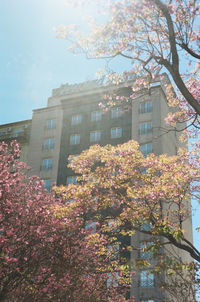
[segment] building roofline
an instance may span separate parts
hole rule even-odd
[[[45,111],[54,110],[56,108],[61,108],[61,105],[55,105],[53,106],[47,106],[42,108],[34,109],[33,108],[33,112]]]
[[[2,124],[1,123],[0,127],[4,126],[8,126],[9,128],[9,126],[18,125],[22,124],[27,123],[31,124],[32,120],[33,119],[27,119],[29,120],[24,120],[10,123]]]
[[[84,97],[84,98],[88,96],[100,94],[111,93],[116,91],[120,89],[131,87],[136,79],[135,77],[135,79],[131,79],[120,83],[118,85],[101,83],[97,81],[86,82],[79,83],[70,85],[70,84],[61,85],[60,87],[52,90],[52,94],[53,95],[48,98],[48,102],[52,102],[57,100],[60,102],[75,99],[82,97]],[[159,82],[159,84],[150,88],[153,88],[159,86],[164,90],[162,76],[164,80],[165,81],[169,81],[168,75],[165,73],[163,73],[152,81],[152,85],[158,82]],[[144,90],[142,89],[138,91],[140,93]],[[95,87],[95,82],[96,82],[96,86]],[[89,84],[92,83],[92,85]],[[88,89],[87,87],[88,84]],[[52,106],[47,106],[50,107]]]

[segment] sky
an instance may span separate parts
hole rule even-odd
[[[105,60],[89,60],[83,55],[75,56],[67,51],[67,44],[65,40],[57,39],[56,34],[53,28],[62,24],[78,24],[83,28],[84,24],[82,18],[85,13],[89,15],[95,16],[95,7],[84,8],[70,8],[65,5],[66,0],[0,0],[0,27],[1,28],[0,39],[0,124],[4,124],[29,119],[31,119],[33,109],[41,108],[46,106],[48,97],[50,97],[52,89],[59,87],[62,84],[68,83],[72,84],[95,79],[97,71],[105,66]],[[199,219],[200,209],[199,205],[195,205],[194,211],[195,217],[194,223],[195,227],[199,226]],[[126,67],[127,62],[122,60],[115,67],[118,71]],[[195,236],[195,241],[200,248],[199,241],[199,232]]]
[[[32,109],[40,108],[46,106],[48,97],[50,97],[52,89],[66,83],[76,83],[94,79],[97,71],[105,65],[104,60],[89,60],[83,55],[74,56],[67,49],[67,44],[65,40],[57,39],[56,34],[53,28],[62,24],[78,24],[83,27],[82,17],[84,13],[91,15],[95,14],[94,7],[76,8],[78,7],[71,8],[65,5],[66,0],[0,0],[0,26],[1,30],[0,39],[0,99],[1,105],[0,120],[0,124],[3,124],[26,119],[30,119],[32,115]]]

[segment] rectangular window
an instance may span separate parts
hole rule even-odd
[[[148,223],[142,223],[141,228],[141,230],[147,231],[151,231],[152,229],[152,224]]]
[[[109,245],[108,248],[108,253],[107,251],[109,259],[114,260],[116,260],[119,254],[119,250],[120,248],[119,244],[115,245]]]
[[[44,159],[42,162],[42,170],[45,171],[53,169],[52,168],[52,166],[53,160],[49,158],[50,159]]]
[[[92,222],[88,223],[85,227],[85,229],[91,231],[91,233],[95,233],[96,232],[96,228],[97,224],[96,222]]]
[[[0,131],[0,136],[2,136],[6,135],[7,132],[5,131]]]
[[[140,274],[140,286],[143,287],[153,287],[154,285],[154,274],[149,272],[150,271],[142,271]]]
[[[102,115],[101,111],[94,111],[92,112],[91,113],[91,121],[100,121],[102,119]]]
[[[51,120],[47,120],[46,123],[46,129],[50,130],[51,129],[55,129],[56,127],[56,120],[54,119],[49,119]]]
[[[140,124],[139,134],[142,135],[152,133],[152,122],[145,122]]]
[[[67,185],[70,184],[76,184],[77,183],[77,179],[76,176],[68,176],[67,179]]]
[[[114,128],[112,128],[111,131],[111,137],[112,139],[117,138],[123,137],[122,136],[122,128],[118,127]]]
[[[70,145],[75,145],[80,144],[80,134],[74,134],[70,136]]]
[[[45,139],[44,144],[44,150],[50,150],[54,148],[54,144],[55,142],[54,138],[47,138],[49,139]]]
[[[144,144],[140,146],[140,150],[144,156],[148,155],[148,154],[152,153],[152,143],[146,143],[148,144]]]
[[[47,191],[50,191],[51,185],[51,180],[50,179],[46,179],[45,181],[44,179],[44,186]]]
[[[15,137],[17,137],[22,133],[24,133],[24,128],[17,128],[19,129],[15,129],[13,132],[13,136]]]
[[[71,124],[74,125],[76,125],[81,124],[82,120],[82,115],[78,114],[79,115],[73,115],[72,118]]]
[[[108,289],[110,287],[117,287],[118,285],[118,278],[119,280],[118,272],[115,272],[111,273],[107,273],[108,278],[107,279],[107,285]]]
[[[111,111],[111,118],[119,118],[122,114],[122,108],[120,107],[115,107],[117,108],[113,108]]]
[[[141,114],[148,113],[152,112],[152,102],[150,101],[146,101],[148,102],[141,103],[140,106],[139,113]]]
[[[101,131],[93,131],[91,132],[90,133],[90,142],[96,142],[100,141],[101,137]]]
[[[150,259],[152,255],[152,251],[148,250],[145,251],[145,248],[149,247],[147,246],[152,246],[153,244],[153,242],[143,241],[145,242],[140,242],[140,258],[145,259]]]

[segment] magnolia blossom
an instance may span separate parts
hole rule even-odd
[[[130,68],[121,74],[111,71],[107,78],[109,83],[116,85],[127,80],[127,75],[135,81],[133,85],[133,93],[137,90],[144,88],[149,89],[152,83],[158,78],[161,73],[166,72],[169,76],[173,84],[173,90],[170,83],[166,83],[166,95],[170,105],[176,108],[183,113],[179,119],[177,115],[172,119],[172,115],[168,119],[168,123],[172,120],[173,127],[176,128],[176,124],[182,124],[183,118],[187,125],[190,136],[198,135],[199,129],[200,102],[199,79],[199,62],[200,58],[199,47],[200,34],[199,25],[199,2],[191,0],[187,1],[179,0],[169,0],[165,1],[159,0],[135,0],[119,1],[111,0],[109,1],[99,1],[101,15],[107,13],[106,18],[100,18],[99,22],[93,18],[89,23],[91,30],[89,34],[78,33],[77,29],[71,31],[67,38],[70,42],[73,53],[78,53],[83,52],[90,58],[102,58],[109,59],[117,57],[123,57],[130,61]],[[82,0],[77,1],[82,4]],[[60,35],[63,37],[62,30]]]

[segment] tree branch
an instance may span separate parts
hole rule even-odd
[[[176,69],[173,68],[173,64],[172,66],[169,61],[163,58],[154,56],[156,57],[152,57],[154,58],[158,64],[163,65],[170,73],[176,85],[182,94],[183,96],[190,105],[199,116],[200,114],[200,105],[194,97],[190,92],[183,81],[179,73]]]
[[[188,252],[192,258],[199,262],[200,264],[200,253],[197,249],[192,246],[194,245],[190,246],[183,244],[182,243],[177,241],[173,236],[174,235],[163,233],[165,234],[160,234],[162,235],[166,238],[175,246],[182,250],[184,250]],[[186,241],[186,240],[187,239],[183,240]]]
[[[188,45],[183,42],[184,43],[178,44],[181,48],[185,50],[192,56],[198,59],[200,59],[200,55],[199,55],[192,50],[192,49],[188,47]]]
[[[176,44],[174,28],[172,19],[168,9],[166,5],[164,4],[159,0],[149,0],[155,3],[157,7],[158,7],[165,17],[166,18],[169,34],[169,39],[170,47],[172,55],[172,61],[173,67],[178,73],[179,69],[179,59],[177,51]]]

